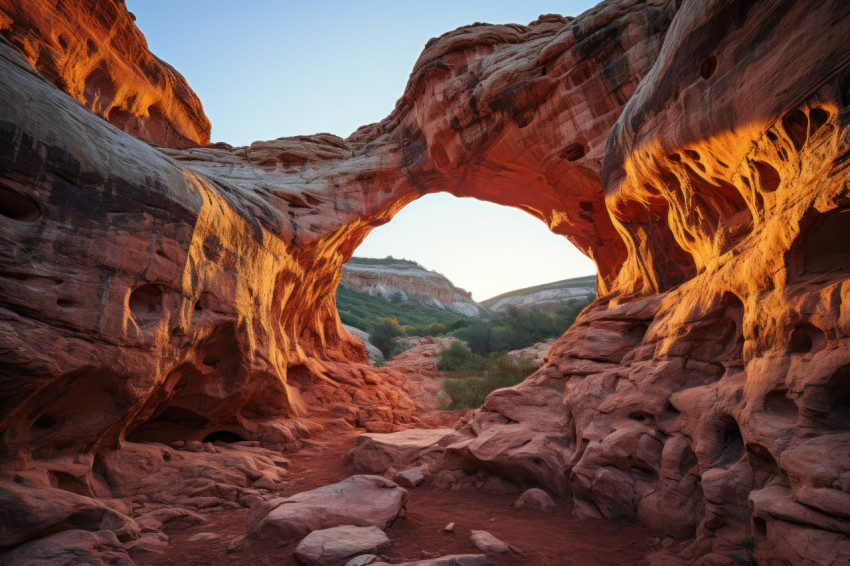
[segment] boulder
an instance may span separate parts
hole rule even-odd
[[[50,566],[74,566],[82,564],[109,564],[115,566],[135,566],[119,540],[109,531],[94,532],[76,529],[71,529],[58,532],[23,544],[7,553],[0,556],[0,566],[22,566],[27,565]]]
[[[515,502],[513,506],[517,508],[525,507],[542,511],[548,513],[554,512],[556,508],[555,502],[547,492],[538,488],[531,488],[523,493]]]
[[[385,473],[389,468],[406,469],[414,465],[427,466],[436,466],[439,462],[448,439],[455,431],[451,429],[437,428],[439,429],[411,429],[388,434],[364,434],[359,437],[356,445],[348,454],[347,459],[355,471],[367,473]]]
[[[488,532],[480,530],[472,530],[470,539],[475,547],[483,552],[491,554],[504,554],[510,552],[510,547],[506,544]]]
[[[12,482],[1,482],[0,487],[0,525],[4,525],[0,532],[0,547],[12,547],[32,539],[46,532],[68,529],[75,531],[113,531],[120,539],[127,540],[140,536],[140,527],[133,519],[115,511],[97,500],[63,490],[45,487],[25,487]],[[88,536],[87,540],[99,544],[97,539]],[[55,540],[68,540],[64,538]]]
[[[388,527],[403,509],[408,496],[407,491],[391,481],[379,476],[355,475],[339,483],[300,493],[287,498],[277,498],[251,506],[248,517],[248,529],[260,538],[272,538],[283,544],[296,540],[313,531],[342,525]]]
[[[390,540],[382,530],[375,526],[367,527],[361,527],[349,525],[343,525],[327,529],[315,530],[301,540],[295,551],[296,558],[301,562],[309,566],[342,566],[347,564],[352,558],[362,554],[374,554],[390,545]],[[362,565],[369,562],[361,562]]]

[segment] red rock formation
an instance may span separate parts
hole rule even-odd
[[[182,148],[209,144],[211,127],[199,100],[180,73],[149,51],[144,37],[134,24],[135,16],[127,10],[123,0],[25,0],[0,0],[0,34],[18,48],[38,71],[60,89],[68,93],[90,110],[126,132],[157,145]]]
[[[361,347],[341,328],[332,297],[344,262],[368,232],[418,196],[440,190],[523,208],[584,249],[599,265],[598,300],[550,350],[547,363],[524,384],[491,394],[481,412],[453,438],[441,463],[452,477],[485,469],[520,484],[539,485],[572,498],[580,516],[611,516],[628,511],[664,534],[693,542],[684,551],[694,557],[733,550],[744,535],[755,535],[757,558],[775,564],[840,564],[850,558],[848,391],[847,251],[848,54],[849,8],[842,2],[608,2],[574,20],[547,16],[527,26],[469,25],[428,43],[393,114],[344,140],[324,134],[229,147],[158,151],[105,125],[39,78],[8,47],[0,45],[0,235],[9,245],[0,248],[3,350],[0,395],[5,470],[33,465],[45,470],[79,455],[79,478],[100,454],[127,438],[197,438],[221,429],[286,446],[317,416],[343,426],[380,421],[395,427],[411,420],[413,407],[396,372],[368,367]]]

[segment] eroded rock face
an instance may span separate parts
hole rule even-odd
[[[65,0],[58,2],[43,0],[1,0],[0,5],[0,35],[12,43],[40,73],[58,88],[68,93],[90,110],[129,134],[162,146],[183,148],[209,144],[211,125],[204,112],[200,101],[181,74],[149,51],[144,37],[134,24],[135,17],[121,0]]]
[[[418,299],[426,305],[450,310],[466,316],[480,316],[486,313],[486,309],[473,300],[470,293],[453,285],[451,281],[441,274],[426,269],[413,262],[405,260],[380,260],[376,261],[365,258],[353,258],[343,266],[340,284],[356,292],[380,296],[390,302],[396,297],[405,301]]]
[[[741,537],[753,534],[758,559],[777,564],[840,564],[850,557],[847,526],[850,353],[845,299],[848,294],[847,106],[850,101],[847,48],[850,7],[843,2],[607,2],[575,19],[546,16],[526,26],[474,25],[429,41],[394,112],[344,140],[327,134],[259,142],[243,148],[217,147],[159,151],[108,126],[35,74],[24,58],[0,44],[0,234],[2,364],[0,382],[3,466],[19,468],[58,455],[80,455],[78,480],[90,484],[94,454],[111,453],[125,439],[187,441],[224,431],[286,447],[322,419],[399,426],[412,421],[414,408],[396,371],[369,367],[361,345],[342,329],[332,298],[344,263],[369,231],[419,196],[441,190],[525,209],[585,250],[599,265],[598,299],[550,349],[545,366],[520,386],[494,392],[468,425],[453,434],[442,458],[444,477],[483,473],[571,498],[579,516],[635,515],[649,526],[676,538],[691,539],[690,556],[738,550]]]

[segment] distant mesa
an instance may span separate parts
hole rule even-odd
[[[550,283],[529,287],[507,292],[485,300],[481,304],[492,311],[499,312],[513,306],[521,310],[537,309],[543,312],[553,312],[565,306],[579,302],[585,303],[596,298],[596,275],[566,279]]]
[[[414,261],[403,259],[395,259],[390,256],[384,259],[355,257],[344,264],[340,284],[356,292],[382,297],[389,302],[404,302],[414,298],[425,306],[446,309],[467,317],[482,316],[489,310],[473,300],[469,292],[454,285],[448,278],[434,271],[428,270]]]

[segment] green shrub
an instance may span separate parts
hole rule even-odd
[[[538,310],[522,311],[514,307],[510,307],[488,320],[475,320],[454,331],[454,335],[466,342],[474,353],[484,354],[494,352],[505,352],[526,347],[549,338],[560,337],[574,322],[576,317],[589,302],[577,300],[552,314],[543,313]]]
[[[436,336],[440,335],[445,334],[446,330],[446,326],[443,324],[438,322],[434,322],[427,326],[426,331],[426,336]]]
[[[451,399],[450,409],[473,409],[482,406],[485,399],[492,391],[520,383],[534,371],[531,360],[523,358],[515,360],[502,354],[493,354],[485,359],[473,354],[474,358],[481,360],[483,367],[477,374],[465,377],[446,379],[444,383],[444,389]],[[470,362],[466,362],[461,368],[469,367]],[[465,373],[461,369],[460,374]]]
[[[483,361],[480,357],[475,355],[469,348],[459,341],[453,341],[449,347],[442,350],[438,361],[437,368],[444,371],[448,371],[467,372],[471,370],[479,369],[483,367]]]
[[[383,354],[388,359],[392,357],[399,348],[397,338],[404,335],[404,332],[396,319],[387,317],[374,324],[371,328],[369,338],[371,343],[377,347]]]

